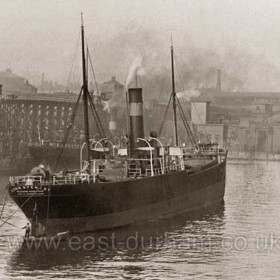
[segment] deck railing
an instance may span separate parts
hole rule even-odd
[[[128,172],[129,177],[136,177],[140,176],[141,177],[142,175],[141,168],[133,167],[134,168],[130,168],[129,167]]]
[[[152,171],[150,166],[147,168],[146,168],[142,173],[141,168],[135,167],[129,168],[128,171],[128,176],[131,177],[148,177],[152,176]],[[168,173],[173,172],[184,170],[184,169],[181,164],[171,164],[169,165],[164,167],[164,174]],[[163,169],[161,168],[153,168],[153,170],[154,176],[163,174]]]
[[[225,154],[226,150],[222,148],[211,146],[209,147],[199,147],[199,149],[191,148],[183,148],[183,153],[186,154],[205,154],[210,155],[208,154],[215,155]]]
[[[10,185],[15,185],[23,183],[23,184],[28,185],[33,185],[31,184],[36,183],[41,184],[43,180],[42,181],[42,176],[12,176],[14,177],[9,177],[9,181]]]
[[[50,179],[43,178],[43,176],[18,176],[10,177],[9,180],[10,185],[14,186],[15,185],[23,185],[27,186],[42,185],[60,185],[69,184],[86,183],[95,182],[95,175],[91,175],[84,173],[75,174],[69,173],[70,174],[62,175],[52,175]]]
[[[216,147],[215,148],[211,147],[212,148],[201,148],[200,147],[199,152],[203,154],[207,154],[208,156],[208,154],[215,155],[225,154],[227,152],[224,149]]]

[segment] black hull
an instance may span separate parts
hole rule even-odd
[[[225,188],[225,177],[226,161],[194,174],[188,174],[187,171],[180,171],[157,176],[115,182],[66,185],[45,186],[40,190],[34,190],[27,187],[23,190],[18,190],[14,187],[9,187],[10,195],[19,206],[25,203],[21,209],[29,220],[31,220],[35,203],[37,203],[38,209],[38,217],[40,224],[46,225],[47,222],[48,234],[52,234],[63,231],[80,232],[104,230],[136,223],[141,223],[154,220],[160,218],[169,217],[207,207],[222,202],[223,200]],[[48,205],[49,200],[49,212],[48,221],[46,221]],[[50,195],[47,194],[50,187]]]

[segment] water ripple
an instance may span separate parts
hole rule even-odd
[[[58,249],[48,249],[30,250],[17,244],[12,245],[8,243],[16,236],[20,237],[23,233],[22,229],[6,225],[0,228],[0,279],[134,279],[279,279],[280,271],[279,263],[280,257],[280,163],[246,163],[234,162],[228,164],[225,200],[225,204],[217,208],[190,215],[178,217],[171,220],[163,220],[140,227],[132,227],[115,231],[115,242],[104,249],[95,247],[90,250],[83,248],[74,251],[66,244],[61,245]],[[16,212],[10,222],[20,228],[26,223],[26,219],[20,212]],[[9,200],[2,216],[7,217],[17,209],[14,203]],[[7,177],[0,177],[0,196],[4,197]],[[91,236],[94,240],[98,240],[99,235],[95,234]],[[101,233],[109,239],[112,233]],[[84,239],[84,235],[78,237]]]

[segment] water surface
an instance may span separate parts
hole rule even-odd
[[[227,168],[227,175],[225,199],[224,205],[194,214],[182,216],[175,219],[159,221],[155,223],[90,236],[84,235],[77,236],[76,243],[70,244],[66,242],[59,244],[58,249],[51,248],[29,249],[16,243],[15,237],[24,235],[24,230],[20,228],[25,225],[26,220],[13,202],[9,199],[4,209],[3,218],[13,215],[9,221],[12,225],[6,224],[0,228],[0,279],[136,279],[280,279],[280,163],[272,162],[229,162]],[[5,194],[5,186],[8,177],[2,176],[0,180],[0,191],[1,205]]]

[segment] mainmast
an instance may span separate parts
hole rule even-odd
[[[83,14],[81,14],[81,19],[82,23],[81,28],[82,51],[82,59],[83,79],[83,87],[82,85],[83,90],[83,94],[84,112],[84,129],[86,146],[87,154],[87,160],[89,164],[89,172],[91,171],[91,167],[90,148],[89,127],[88,114],[88,83],[87,78],[85,52],[84,33],[83,18]]]
[[[172,98],[173,102],[174,120],[174,142],[175,146],[178,146],[178,139],[177,122],[176,103],[176,94],[175,87],[174,70],[174,63],[173,52],[173,48],[172,37],[171,40],[171,60],[172,78]]]

